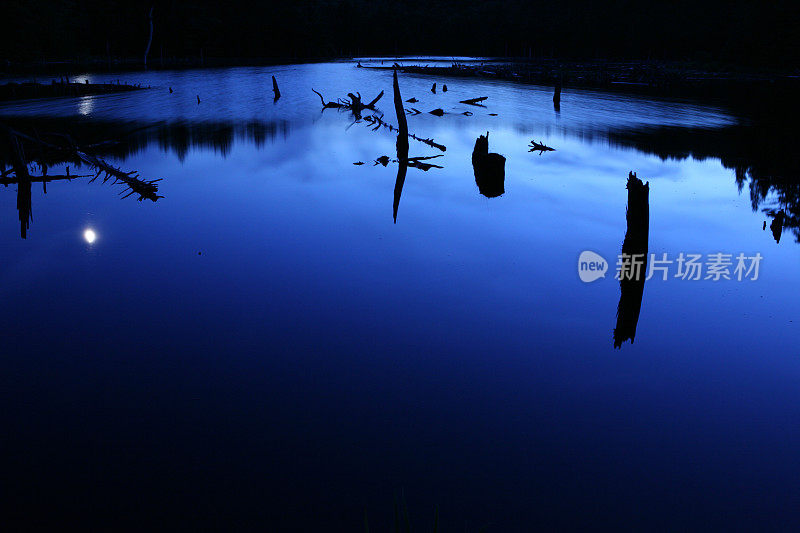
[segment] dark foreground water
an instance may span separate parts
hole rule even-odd
[[[800,525],[800,365],[797,346],[800,249],[794,224],[798,193],[782,166],[761,157],[758,131],[723,108],[564,89],[560,113],[554,112],[551,89],[482,80],[401,76],[401,91],[423,114],[408,117],[410,130],[447,147],[445,152],[411,140],[411,157],[442,154],[427,171],[409,167],[393,223],[398,163],[373,164],[380,155],[395,156],[395,135],[332,109],[322,112],[312,86],[331,101],[357,89],[366,101],[386,90],[378,106],[394,125],[390,72],[337,64],[79,76],[100,82],[115,79],[154,86],[148,91],[0,106],[1,119],[32,130],[124,139],[121,144],[97,149],[110,163],[160,183],[158,202],[118,198],[122,187],[83,178],[32,185],[30,226],[22,240],[17,185],[0,188],[0,384],[4,521],[32,527],[79,524],[91,529],[363,531],[365,512],[372,532],[393,530],[393,502],[405,500],[414,531],[429,531],[438,505],[441,531],[516,531],[582,529],[793,529]],[[678,266],[645,282],[635,342],[612,346],[620,288],[613,274],[626,229],[626,179],[630,170],[650,184],[649,252],[675,261],[680,253],[733,254],[729,280],[675,278]],[[490,150],[507,157],[503,195],[481,196],[470,160],[476,137],[488,130]],[[589,249],[608,259],[610,274],[589,284],[580,281],[577,257]],[[737,254],[762,255],[758,279],[735,279]],[[776,244],[769,214],[784,208],[788,226]],[[459,104],[458,100],[487,95],[486,109]],[[557,149],[553,152],[528,153],[532,138]],[[274,73],[284,96],[273,103],[270,80]],[[449,92],[430,93],[431,82],[447,83]],[[441,118],[424,113],[436,107],[448,112]]]

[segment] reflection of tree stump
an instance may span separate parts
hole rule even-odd
[[[618,305],[616,326],[613,333],[614,348],[620,348],[624,340],[630,340],[633,344],[640,313],[644,287],[647,262],[649,234],[649,183],[644,183],[631,171],[627,182],[628,198],[628,204],[626,214],[627,228],[622,247],[623,256],[639,262],[640,266],[629,271],[630,276],[620,276],[620,299]]]
[[[485,196],[491,198],[497,197],[504,194],[504,173],[505,157],[499,154],[488,152],[488,138],[489,132],[488,134],[479,136],[476,140],[472,156],[472,161],[475,178],[480,193]]]
[[[777,244],[778,242],[779,244],[782,233],[786,217],[785,213],[782,209],[776,213],[773,220],[770,225],[770,229]]]

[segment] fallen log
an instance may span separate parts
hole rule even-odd
[[[389,131],[398,131],[398,128],[387,122],[386,122],[380,117],[372,115],[363,118],[368,123],[375,126],[374,131],[381,127],[385,127],[389,129]],[[432,139],[419,137],[412,133],[408,133],[408,137],[438,149],[442,151],[446,151],[446,146],[437,143]]]
[[[154,202],[163,197],[157,194],[158,188],[157,182],[162,179],[150,180],[142,180],[136,172],[125,172],[108,164],[103,160],[87,152],[85,148],[80,148],[68,135],[58,134],[51,134],[51,136],[65,139],[66,146],[53,144],[12,129],[3,125],[4,132],[17,144],[21,138],[44,150],[45,149],[56,153],[65,160],[78,159],[90,165],[97,172],[91,182],[105,172],[104,183],[113,177],[115,183],[123,183],[128,187],[123,192],[131,191],[125,197],[138,193],[140,201],[146,198]],[[15,176],[25,182],[30,182],[31,178],[27,171],[27,167],[23,164],[23,168],[15,169]],[[46,167],[42,166],[44,172]]]
[[[460,101],[459,103],[463,103],[464,104],[480,106],[481,107],[486,107],[478,103],[488,99],[488,97],[477,97],[479,98],[474,98]]]

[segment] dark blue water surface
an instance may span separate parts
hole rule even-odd
[[[129,132],[136,144],[106,156],[106,161],[150,179],[161,178],[158,202],[118,198],[122,187],[82,178],[33,185],[31,226],[21,240],[16,185],[0,188],[0,316],[2,460],[8,519],[15,525],[83,524],[89,529],[362,531],[365,512],[372,531],[392,531],[394,501],[405,500],[413,530],[429,531],[438,505],[441,531],[517,531],[583,529],[795,529],[800,523],[800,363],[797,350],[800,249],[790,227],[776,244],[764,209],[785,207],[769,187],[764,196],[753,193],[747,168],[737,185],[735,168],[706,145],[660,146],[658,131],[727,132],[739,119],[721,107],[565,89],[559,114],[553,110],[551,89],[490,80],[401,76],[401,91],[422,114],[408,117],[410,131],[447,147],[445,152],[411,140],[411,156],[443,155],[428,172],[409,167],[395,224],[392,217],[397,163],[372,164],[381,155],[395,156],[395,134],[333,109],[323,111],[312,87],[331,101],[357,89],[366,101],[386,91],[378,106],[394,125],[390,72],[340,64],[75,76],[99,82],[115,79],[152,86],[151,90],[91,97],[19,102],[0,107],[3,120],[59,120]],[[588,284],[578,278],[577,259],[582,250],[594,250],[614,265],[625,233],[628,171],[650,182],[650,253],[760,253],[763,257],[757,281],[646,281],[635,341],[615,351],[612,340],[620,289],[612,274]],[[470,158],[476,137],[488,130],[490,150],[506,156],[504,194],[494,199],[479,195]],[[527,152],[531,138],[557,149],[543,154]],[[457,102],[486,95],[486,109]],[[273,103],[271,75],[278,79],[283,98]],[[448,83],[448,92],[430,93],[431,82]],[[441,118],[425,113],[436,107],[448,112]]]

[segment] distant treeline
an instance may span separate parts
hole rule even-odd
[[[796,37],[800,21],[800,3],[795,0],[754,1],[750,0],[593,1],[579,0],[293,0],[256,2],[195,0],[186,2],[173,0],[146,2],[118,0],[48,0],[28,1],[6,0],[0,9],[4,26],[0,36],[0,60],[11,63],[68,60],[136,59],[143,56],[149,30],[147,14],[152,4],[155,31],[148,61],[157,67],[161,58],[284,59],[363,55],[421,54],[538,57],[661,59],[716,61],[732,64],[794,66],[800,58],[800,41]]]

